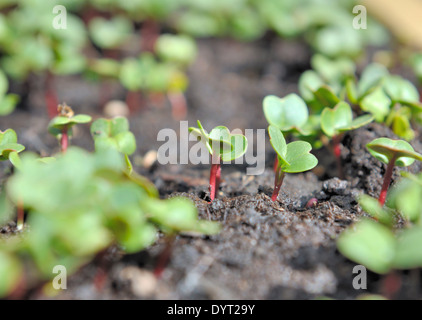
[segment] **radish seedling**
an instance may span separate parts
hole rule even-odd
[[[247,149],[247,138],[241,134],[231,134],[227,127],[221,126],[216,127],[208,134],[204,129],[200,121],[198,119],[198,128],[190,127],[189,131],[195,135],[202,143],[204,143],[211,156],[212,163],[210,173],[210,197],[212,202],[215,199],[220,182],[221,174],[221,161],[232,161],[244,155]]]
[[[379,204],[384,205],[391,180],[394,166],[396,165],[402,167],[409,166],[416,160],[422,161],[422,155],[414,151],[413,147],[405,141],[401,140],[394,140],[386,138],[378,138],[367,144],[367,147],[372,156],[384,163],[388,165],[384,176],[384,180],[379,198]]]
[[[286,173],[298,173],[313,169],[318,163],[318,161],[316,157],[310,153],[312,147],[308,142],[300,141],[295,141],[287,144],[281,130],[273,125],[269,125],[268,130],[270,137],[270,142],[277,154],[278,160],[275,176],[274,190],[271,199],[276,202],[285,174]]]
[[[340,178],[344,180],[344,177],[341,160],[341,150],[340,145],[344,132],[356,129],[365,125],[373,121],[373,115],[364,115],[354,119],[351,108],[347,102],[341,101],[333,109],[329,108],[325,108],[322,112],[321,117],[321,130],[331,139],[333,151],[335,157]]]
[[[263,101],[263,111],[266,119],[269,124],[278,128],[284,133],[293,132],[303,135],[308,135],[304,127],[308,120],[309,113],[305,102],[296,94],[292,93],[283,98],[272,95],[266,96]],[[276,157],[274,164],[274,171],[276,171],[278,164],[278,158]]]
[[[66,152],[69,143],[69,139],[72,135],[72,127],[77,124],[87,123],[91,121],[91,117],[83,114],[75,115],[71,107],[67,106],[65,102],[62,106],[61,103],[58,107],[58,111],[59,115],[53,118],[50,122],[48,126],[48,131],[53,135],[60,139],[61,151]]]

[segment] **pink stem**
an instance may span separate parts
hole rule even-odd
[[[67,150],[68,146],[68,132],[67,128],[65,128],[62,130],[61,141],[61,150],[64,154]]]
[[[176,91],[178,92],[169,92],[167,95],[169,100],[172,107],[172,111],[173,119],[177,120],[181,120],[186,118],[187,112],[187,105],[185,97],[182,92]]]
[[[395,154],[388,163],[386,171],[384,175],[384,180],[380,194],[379,199],[379,203],[382,207],[385,203],[387,194],[389,186],[391,182],[392,175],[396,159],[397,159],[397,155]]]
[[[46,77],[45,88],[45,99],[47,108],[47,112],[49,116],[50,119],[54,118],[57,114],[57,108],[59,103],[52,84],[53,80],[53,75],[49,72]]]
[[[18,230],[22,230],[23,229],[24,221],[24,212],[23,201],[21,200],[19,200],[17,204],[17,226]]]
[[[276,174],[277,171],[278,165],[279,164],[278,157],[279,156],[276,156],[274,161],[273,170]]]
[[[284,179],[285,173],[281,171],[281,167],[277,167],[277,170],[275,174],[274,190],[271,199],[272,201],[276,201],[278,197],[279,192]]]
[[[220,183],[221,175],[221,164],[219,163],[215,164],[213,162],[211,166],[210,177],[210,197],[212,202],[215,198],[217,194],[218,188]]]

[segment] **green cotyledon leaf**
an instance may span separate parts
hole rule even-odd
[[[402,140],[396,140],[385,138],[378,138],[367,144],[367,147],[370,153],[376,158],[384,163],[388,164],[391,159],[395,156],[396,158],[395,165],[403,167],[411,165],[415,160],[422,161],[422,155],[414,151],[413,147],[407,142]]]
[[[263,108],[264,114],[268,123],[277,127],[283,131],[288,131],[294,129],[300,129],[307,121],[309,113],[305,101],[297,95],[292,93],[283,98],[272,95],[266,96],[263,101]]]
[[[392,266],[396,251],[396,241],[393,233],[385,226],[372,220],[364,219],[344,231],[339,237],[337,243],[337,247],[342,254],[351,260],[362,265],[375,272],[380,274],[384,274],[389,272]]]

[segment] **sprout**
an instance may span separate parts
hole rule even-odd
[[[394,166],[396,165],[402,167],[409,166],[416,160],[422,161],[422,155],[414,151],[413,147],[405,141],[401,140],[394,140],[386,138],[378,138],[366,145],[369,151],[374,157],[387,165],[387,168],[384,176],[384,180],[379,198],[379,204],[384,205],[386,198],[388,189],[390,184]]]
[[[287,144],[283,135],[280,129],[272,125],[269,125],[268,130],[270,137],[270,142],[277,154],[278,161],[275,174],[274,190],[271,199],[276,202],[279,192],[279,191],[284,179],[285,173],[295,173],[302,172],[313,169],[318,163],[317,157],[309,153],[313,147],[307,142],[301,141],[297,141]]]
[[[59,104],[58,109],[59,115],[53,118],[50,122],[48,126],[48,131],[53,135],[60,139],[61,151],[65,153],[68,147],[69,139],[72,135],[72,127],[76,124],[87,123],[91,121],[91,116],[82,114],[78,115],[74,115],[72,108],[68,106],[64,103],[63,105]]]
[[[339,172],[339,177],[343,179],[344,177],[341,161],[341,152],[340,143],[344,132],[356,129],[365,125],[373,121],[373,115],[364,115],[354,119],[351,108],[345,101],[338,103],[333,109],[329,108],[324,109],[321,115],[321,130],[330,138],[331,138],[333,150],[337,163],[337,167]]]
[[[210,197],[212,202],[215,198],[220,183],[221,175],[221,160],[226,161],[231,161],[244,155],[247,149],[247,138],[241,134],[231,134],[227,127],[221,126],[216,127],[208,134],[204,129],[200,121],[198,119],[198,128],[190,127],[189,130],[193,134],[206,145],[207,149],[211,155],[212,161],[210,175]]]

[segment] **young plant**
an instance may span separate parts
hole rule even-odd
[[[337,104],[333,109],[329,108],[325,108],[322,112],[321,117],[321,128],[325,135],[331,139],[333,153],[336,159],[340,179],[344,179],[344,175],[341,160],[341,149],[340,145],[344,132],[356,129],[365,125],[373,121],[373,115],[364,115],[357,118],[353,119],[353,115],[352,110],[349,104],[343,101]]]
[[[19,166],[19,158],[18,153],[22,152],[26,148],[17,142],[17,136],[16,132],[12,129],[8,129],[4,131],[0,131],[0,161],[10,160],[13,165],[17,167]]]
[[[210,173],[210,188],[209,186],[211,202],[215,199],[219,187],[221,176],[221,161],[228,162],[236,159],[244,155],[247,149],[247,140],[245,136],[241,134],[231,134],[228,128],[224,126],[215,127],[209,134],[205,131],[199,119],[197,122],[199,128],[191,127],[188,130],[197,137],[197,139],[204,143],[208,151],[211,155],[211,161],[212,161]]]
[[[90,131],[95,143],[95,149],[99,151],[110,148],[114,149],[123,154],[124,154],[129,172],[131,172],[133,168],[128,156],[132,154],[136,151],[136,139],[132,132],[129,131],[129,121],[124,117],[116,117],[112,119],[107,119],[101,118],[94,121],[91,126]]]
[[[15,167],[19,169],[21,168],[21,160],[18,154],[23,151],[25,147],[17,142],[17,137],[16,132],[12,129],[8,129],[4,131],[5,132],[0,131],[0,161],[9,160],[13,165]],[[17,203],[17,226],[20,231],[23,227],[24,219],[24,214],[22,202],[20,199]]]
[[[273,202],[276,201],[282,184],[284,179],[285,173],[298,173],[313,169],[318,163],[318,161],[316,157],[310,153],[312,147],[308,142],[300,141],[295,141],[287,144],[281,130],[273,125],[268,126],[268,131],[270,138],[270,142],[277,154],[278,161],[275,174],[274,190],[271,198]]]
[[[384,176],[384,180],[379,198],[380,205],[384,205],[391,180],[394,166],[396,165],[401,167],[405,167],[411,165],[416,160],[422,161],[422,155],[414,151],[413,147],[405,141],[401,140],[394,140],[386,138],[378,138],[367,144],[367,147],[372,156],[384,163],[388,165]]]
[[[60,140],[61,150],[64,153],[67,149],[69,144],[69,140],[72,135],[72,127],[77,124],[87,123],[91,121],[91,116],[82,114],[78,115],[74,115],[72,108],[68,106],[64,102],[63,106],[61,103],[58,107],[58,111],[59,115],[53,118],[50,122],[48,126],[48,130],[51,134],[55,136]]]
[[[266,96],[263,101],[263,111],[266,119],[269,124],[278,128],[283,132],[288,133],[297,133],[301,135],[307,135],[309,134],[304,127],[307,123],[309,114],[306,104],[298,95],[292,93],[283,98],[272,95]],[[274,164],[274,171],[276,171],[278,164],[278,158],[276,157]]]

